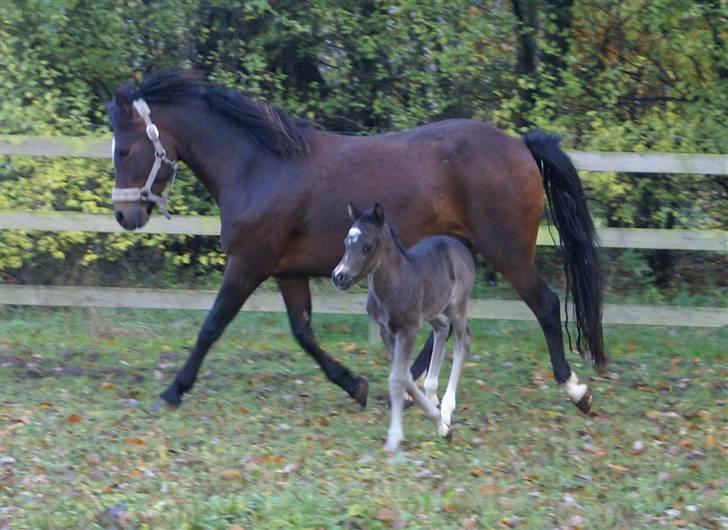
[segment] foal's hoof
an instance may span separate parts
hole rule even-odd
[[[441,423],[438,427],[438,433],[447,440],[451,442],[453,431],[452,425],[447,425],[443,423]]]
[[[588,388],[586,392],[582,398],[578,402],[574,403],[579,410],[586,415],[590,414],[592,407],[592,394],[591,389]]]
[[[368,394],[368,381],[364,377],[358,376],[354,380],[354,385],[352,391],[347,391],[350,396],[363,408],[365,408],[367,404]]]

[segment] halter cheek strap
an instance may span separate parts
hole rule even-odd
[[[150,201],[156,203],[160,211],[167,219],[171,217],[165,206],[166,202],[164,197],[154,194],[151,190],[163,162],[172,168],[171,188],[173,187],[176,177],[178,163],[168,158],[165,150],[160,141],[158,128],[151,120],[150,116],[151,112],[147,103],[141,98],[133,101],[133,106],[145,122],[147,136],[154,146],[155,154],[154,162],[146,181],[141,188],[113,188],[111,198],[113,202],[133,202]]]

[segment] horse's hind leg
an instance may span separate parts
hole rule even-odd
[[[453,363],[447,387],[440,406],[441,417],[441,421],[438,427],[438,432],[443,436],[450,437],[452,432],[451,420],[453,412],[456,406],[456,396],[457,388],[462,369],[470,350],[470,334],[467,325],[465,303],[463,307],[457,309],[457,314],[449,314],[453,326],[455,341],[453,357]]]
[[[299,343],[316,361],[324,372],[327,378],[342,388],[358,403],[363,407],[367,406],[368,384],[365,378],[358,376],[354,377],[348,369],[321,349],[317,341],[311,326],[311,297],[308,277],[276,277],[284,300],[293,334]]]
[[[536,316],[545,336],[550,356],[553,371],[556,382],[561,386],[571,401],[585,414],[591,410],[592,400],[591,391],[586,384],[581,384],[575,372],[572,371],[564,355],[563,339],[560,316],[560,304],[558,296],[550,289],[536,271],[532,265],[523,269],[511,268],[502,272]]]
[[[434,406],[439,406],[439,400],[437,395],[438,381],[441,368],[444,358],[446,341],[448,337],[449,321],[443,314],[429,322],[433,329],[434,338],[430,363],[425,380],[424,385],[425,395]]]

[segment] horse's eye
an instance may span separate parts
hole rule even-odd
[[[362,248],[363,253],[367,254],[371,252],[372,248],[372,245],[368,244],[364,244]]]
[[[128,148],[121,148],[123,149],[119,149],[119,157],[122,158],[128,156],[130,152],[130,149]]]

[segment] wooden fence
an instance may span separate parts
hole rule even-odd
[[[2,285],[0,289],[0,304],[45,306],[115,307],[173,309],[209,309],[214,299],[214,291],[99,288]],[[568,152],[579,170],[663,173],[682,173],[728,175],[728,156],[648,153],[622,153]],[[728,232],[717,230],[708,231],[602,228],[598,230],[602,247],[665,249],[722,252],[728,251]],[[728,325],[728,308],[712,307],[679,307],[606,304],[604,316],[604,323],[621,324],[717,327]],[[98,215],[69,212],[32,212],[4,211],[0,214],[0,229],[67,231],[124,232],[111,215]],[[109,139],[89,138],[52,138],[0,136],[0,155],[27,156],[71,156],[101,158],[110,158]],[[140,232],[153,233],[205,235],[218,235],[220,226],[218,217],[174,217],[168,221],[156,215]],[[534,320],[533,315],[522,302],[507,300],[473,300],[470,313],[472,318],[489,319]],[[316,312],[341,314],[365,314],[364,297],[359,295],[314,296],[314,308]],[[285,311],[279,295],[272,293],[255,293],[242,309],[250,311]],[[554,244],[546,228],[542,226],[537,243],[543,245]]]

